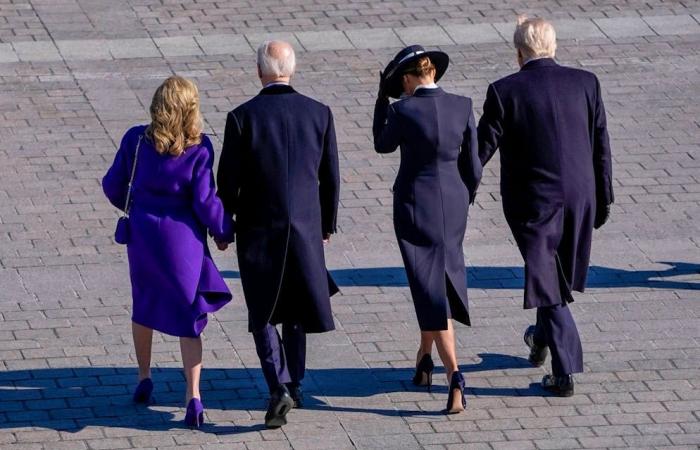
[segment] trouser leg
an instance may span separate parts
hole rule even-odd
[[[566,304],[538,308],[538,317],[537,330],[542,333],[540,337],[544,337],[551,353],[552,375],[557,376],[562,376],[583,371],[583,361],[581,341],[575,322],[570,310]]]
[[[306,349],[306,334],[300,324],[294,323],[284,323],[282,329],[282,340],[285,354],[286,354],[288,370],[292,385],[299,386],[304,377],[305,371]]]
[[[284,349],[278,332],[275,326],[268,324],[261,330],[255,331],[253,333],[257,353],[260,360],[262,372],[271,393],[281,385],[291,382],[290,376]]]

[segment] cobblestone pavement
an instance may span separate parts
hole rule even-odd
[[[0,0],[0,284],[0,447],[9,449],[204,448],[238,449],[309,448],[525,448],[699,447],[700,435],[700,2],[693,0],[472,0],[376,1],[49,0]],[[237,299],[212,319],[205,333],[204,399],[209,423],[199,432],[182,428],[183,385],[177,340],[156,335],[154,350],[156,404],[135,408],[129,400],[136,374],[130,335],[130,295],[124,249],[111,241],[116,213],[102,197],[99,183],[127,126],[148,120],[146,109],[154,88],[171,72],[190,77],[199,83],[207,129],[219,148],[226,112],[257,92],[253,48],[268,34],[292,40],[300,53],[296,88],[331,105],[336,118],[343,179],[340,231],[327,248],[328,263],[343,292],[333,300],[338,331],[310,338],[307,408],[291,412],[289,425],[273,432],[262,428],[265,390],[250,335],[233,251],[215,255]],[[578,377],[577,396],[565,399],[547,397],[537,385],[545,370],[528,367],[521,334],[534,315],[521,309],[522,262],[505,223],[499,202],[497,163],[489,166],[470,218],[464,251],[467,258],[473,328],[458,326],[458,356],[467,379],[469,404],[464,415],[442,416],[447,390],[442,374],[431,393],[410,384],[419,333],[392,229],[390,185],[397,169],[397,155],[378,156],[371,150],[370,125],[378,70],[406,42],[441,47],[453,58],[442,85],[482,104],[488,82],[515,70],[514,52],[508,42],[515,12],[538,14],[554,18],[560,37],[558,60],[596,72],[602,81],[613,145],[616,199],[610,224],[595,234],[590,287],[572,306],[584,343],[586,372]]]

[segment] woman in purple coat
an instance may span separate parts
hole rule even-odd
[[[139,382],[134,395],[135,402],[149,402],[153,387],[150,368],[153,329],[179,338],[187,386],[187,412],[185,420],[188,425],[198,427],[203,422],[203,407],[200,400],[199,381],[202,364],[202,346],[200,335],[207,323],[207,314],[218,310],[231,300],[232,296],[211,257],[207,244],[207,230],[218,240],[229,241],[233,240],[233,225],[216,194],[212,168],[214,160],[213,147],[207,136],[203,135],[198,90],[193,82],[173,75],[156,90],[150,109],[152,121],[149,126],[134,126],[124,136],[114,161],[103,180],[103,189],[110,202],[123,211],[127,200],[127,191],[131,188],[128,210],[130,231],[127,247],[133,298],[132,330],[139,369]]]
[[[380,153],[390,153],[401,147],[401,163],[393,189],[394,226],[405,267],[421,333],[421,344],[417,354],[417,366],[413,384],[430,386],[433,367],[431,353],[434,342],[444,366],[450,387],[446,412],[458,413],[467,406],[464,397],[465,381],[458,369],[452,319],[470,326],[465,266],[462,247],[467,223],[468,206],[473,201],[482,170],[477,151],[476,131],[471,99],[446,92],[435,84],[447,69],[449,58],[444,52],[427,52],[416,44],[400,51],[385,70],[375,108],[373,129],[375,150]],[[404,93],[405,98],[390,105],[388,97],[400,97]]]

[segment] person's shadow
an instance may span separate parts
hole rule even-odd
[[[629,270],[596,266],[591,266],[588,274],[587,287],[596,288],[614,288],[641,287],[663,289],[675,289],[700,290],[700,277],[695,281],[680,281],[671,279],[672,277],[692,275],[700,275],[700,264],[677,262],[660,262],[670,267],[664,270]],[[392,286],[399,287],[408,286],[405,269],[401,267],[381,267],[371,268],[334,269],[330,271],[335,282],[340,286]],[[467,283],[470,288],[483,289],[502,289],[509,288],[513,289],[522,288],[524,284],[524,272],[522,267],[508,266],[501,267],[479,266],[468,266],[467,271]],[[222,271],[223,277],[233,279],[240,278],[240,273],[236,271]]]
[[[168,430],[184,428],[182,406],[185,385],[181,368],[153,368],[154,402],[149,405],[135,405],[131,398],[137,369],[121,367],[86,367],[77,368],[17,370],[0,373],[0,428],[39,427],[70,432],[77,432],[88,426],[131,428],[141,430]],[[426,401],[434,400],[425,388],[418,388],[410,384],[414,369],[366,368],[307,369],[305,380],[305,409],[318,411],[367,413],[393,417],[442,415],[441,411],[416,409],[402,410],[392,408],[389,400],[369,403],[377,406],[358,406],[353,399],[405,392],[426,392]],[[265,429],[262,420],[267,395],[260,369],[225,369],[211,368],[202,371],[202,394],[207,411],[231,411],[232,416],[237,417],[242,413],[247,417],[250,410],[260,417],[260,423],[248,426],[206,423],[201,431],[219,434],[243,433]],[[546,394],[535,382],[525,388],[497,388],[469,387],[469,374],[486,371],[530,367],[526,359],[502,354],[481,353],[479,362],[459,367],[467,379],[467,396],[541,396]],[[447,395],[447,387],[433,386],[432,393]],[[163,409],[180,408],[177,414]]]

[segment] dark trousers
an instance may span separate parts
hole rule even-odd
[[[578,331],[573,317],[570,310],[566,304],[537,308],[537,314],[536,331],[534,337],[535,344],[539,346],[548,346],[551,355],[552,375],[559,376],[583,372],[583,364],[582,347]]]
[[[271,393],[282,384],[300,385],[304,376],[306,353],[306,335],[301,325],[296,324],[282,323],[282,338],[274,325],[268,324],[261,330],[253,332],[257,353],[261,363],[261,368]]]

